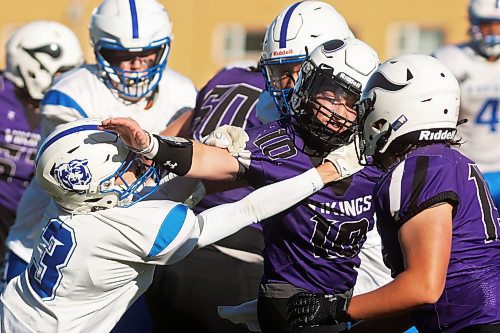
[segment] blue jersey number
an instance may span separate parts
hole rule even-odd
[[[488,99],[482,106],[475,120],[477,124],[486,124],[490,126],[490,131],[495,133],[497,129],[497,125],[499,122],[498,111],[499,101],[498,99]]]
[[[33,290],[45,301],[54,299],[57,288],[60,284],[62,277],[61,269],[66,267],[76,247],[76,241],[73,229],[58,219],[51,219],[43,231],[40,239],[42,250],[39,258],[33,259],[30,265],[28,275],[30,284]]]

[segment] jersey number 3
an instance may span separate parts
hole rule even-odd
[[[58,219],[51,219],[43,230],[40,241],[42,249],[39,258],[33,259],[30,265],[28,275],[30,284],[32,288],[44,301],[48,301],[54,299],[56,290],[60,284],[62,277],[61,269],[67,266],[68,262],[76,247],[76,241],[73,229]]]

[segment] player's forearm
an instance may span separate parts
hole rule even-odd
[[[405,271],[398,275],[395,280],[380,288],[368,293],[356,296],[352,298],[347,312],[352,320],[364,320],[375,319],[400,314],[410,311],[419,306],[434,303],[436,299],[431,299],[426,285],[422,283],[422,280],[416,276]]]
[[[289,208],[322,188],[324,184],[323,180],[316,169],[311,169],[301,175],[269,185],[254,191],[243,199],[234,203],[221,205],[202,212],[198,217],[202,226],[202,232],[198,241],[198,246],[202,247],[217,241],[234,233],[244,227],[252,223],[256,223]]]

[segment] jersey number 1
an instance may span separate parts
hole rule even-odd
[[[486,237],[486,243],[493,241],[500,239],[498,234],[500,227],[500,222],[495,220],[493,213],[494,208],[491,199],[491,195],[489,195],[489,189],[486,184],[479,171],[477,165],[471,164],[469,166],[469,180],[473,180],[476,186],[478,198],[481,209],[482,218],[484,226]]]

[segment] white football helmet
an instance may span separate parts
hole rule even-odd
[[[82,213],[115,207],[128,207],[148,196],[156,190],[159,178],[157,170],[154,165],[145,166],[140,158],[126,147],[115,133],[96,129],[101,120],[85,118],[61,125],[43,141],[39,149],[36,160],[36,177],[42,186],[62,208],[70,212]],[[136,180],[128,183],[122,176],[129,170],[134,171]],[[149,186],[147,193],[140,192],[149,179],[153,180],[155,186]]]
[[[500,5],[498,0],[470,0],[469,7],[469,18],[471,25],[470,33],[472,39],[477,45],[479,51],[488,57],[493,56],[497,57],[500,56],[500,35],[483,35],[479,28],[480,23],[496,22],[500,22]]]
[[[172,39],[172,25],[165,7],[156,0],[106,0],[94,10],[89,28],[90,36],[98,66],[102,71],[103,78],[108,87],[126,99],[139,99],[147,95],[157,87],[165,69]],[[117,66],[116,62],[133,59],[134,55],[139,56],[156,52],[156,61],[149,69],[141,71],[122,70]]]
[[[324,42],[334,39],[341,39],[346,37],[353,36],[344,18],[330,5],[324,2],[311,0],[309,1],[301,1],[289,6],[276,17],[268,28],[264,38],[260,63],[266,82],[266,88],[272,95],[278,108],[282,112],[290,111],[288,102],[290,93],[293,87],[281,87],[281,81],[284,76],[291,77],[292,73],[285,73],[279,69],[281,65],[299,64],[304,61],[308,53]]]
[[[345,106],[353,110],[355,103],[359,100],[362,89],[380,64],[377,52],[364,42],[353,37],[349,37],[342,40],[338,39],[328,41],[315,48],[301,67],[298,79],[291,97],[291,106],[293,114],[295,115],[304,135],[309,136],[314,142],[330,151],[335,146],[347,144],[352,140],[357,124],[356,120],[350,120],[330,109],[323,104],[318,102],[317,97],[320,92],[331,91],[335,97],[346,101]],[[339,130],[333,131],[327,127],[334,124]],[[320,114],[327,124],[317,119]],[[334,100],[333,104],[343,104]]]
[[[14,83],[17,87],[25,89],[29,96],[35,100],[41,100],[51,84],[55,74],[64,72],[68,70],[81,65],[84,61],[84,56],[79,41],[74,33],[68,28],[62,24],[54,21],[34,21],[23,26],[14,32],[7,42],[6,51],[6,60],[7,64],[5,73],[6,77]]]
[[[448,142],[452,140],[456,132],[460,101],[460,91],[458,83],[454,76],[445,65],[432,56],[420,54],[410,54],[397,56],[383,63],[371,77],[365,87],[358,105],[358,119],[360,119],[361,139],[361,153],[366,156],[371,156],[386,152],[395,141],[404,145],[435,142]]]

